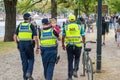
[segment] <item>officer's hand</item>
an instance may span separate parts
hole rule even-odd
[[[65,48],[65,45],[62,45],[63,50],[65,50],[66,46]]]

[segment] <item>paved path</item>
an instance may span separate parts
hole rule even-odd
[[[102,73],[95,73],[94,76],[94,80],[120,80],[120,51],[120,47],[118,48],[115,42],[114,37],[114,31],[112,30],[109,31],[111,32],[107,35],[106,36],[106,45],[104,46],[102,46]],[[7,54],[0,54],[0,80],[22,80],[22,73],[21,62],[19,53],[16,48],[15,51],[11,53]],[[54,79],[52,80],[66,80],[67,78],[67,61],[66,52],[61,49],[61,43],[59,47],[59,52],[61,56],[60,62],[56,65],[54,73]],[[36,80],[44,80],[43,72],[43,68],[40,54],[36,54],[38,55],[35,55],[35,62],[33,76],[35,79]],[[92,48],[92,51],[90,55],[91,56],[93,61],[95,62],[94,66],[94,70],[96,70],[96,44],[88,44],[88,46]],[[92,33],[86,34],[87,40],[96,40],[96,32]],[[87,80],[86,77],[82,77],[80,76],[76,79],[74,77],[74,80],[83,80]],[[79,75],[82,74],[82,67],[80,62],[80,68],[78,73]]]

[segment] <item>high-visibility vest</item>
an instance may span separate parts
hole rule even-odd
[[[51,47],[56,46],[57,41],[57,37],[53,34],[53,28],[52,28],[45,30],[41,30],[40,41],[41,48],[42,47]]]
[[[28,40],[32,40],[32,31],[30,27],[31,23],[23,23],[25,22],[21,23],[19,27],[19,31],[18,36],[19,40],[23,40],[27,41]]]
[[[69,44],[74,45],[78,47],[81,47],[82,45],[82,40],[80,32],[81,34],[81,26],[77,25],[79,24],[71,23],[70,23],[66,26],[65,27],[66,36],[65,40],[66,44]]]

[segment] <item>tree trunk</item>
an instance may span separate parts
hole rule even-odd
[[[11,41],[13,41],[13,36],[16,26],[16,8],[17,0],[4,0],[5,10],[6,14],[5,23],[5,31],[4,42]]]
[[[58,0],[51,0],[51,18],[57,18],[57,4],[56,1]]]
[[[75,17],[76,15],[76,20],[78,17],[78,9],[75,9],[74,12]]]
[[[85,13],[88,18],[89,16],[89,10],[88,6],[85,6]]]

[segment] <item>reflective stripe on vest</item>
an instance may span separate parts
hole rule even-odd
[[[66,35],[66,41],[65,39],[66,43],[66,44],[70,44],[75,45],[78,47],[81,47],[82,45],[82,39],[80,34],[81,32],[80,33],[81,29],[81,28],[78,24],[72,23],[70,24],[69,24],[65,27]]]
[[[51,28],[47,30],[42,30],[41,32],[40,41],[40,45],[43,47],[49,47],[56,46],[56,43],[57,39],[55,35],[53,33],[53,29]]]
[[[32,40],[32,31],[30,27],[31,23],[21,23],[19,27],[19,31],[18,36],[19,40],[23,40],[27,41],[28,40]]]

